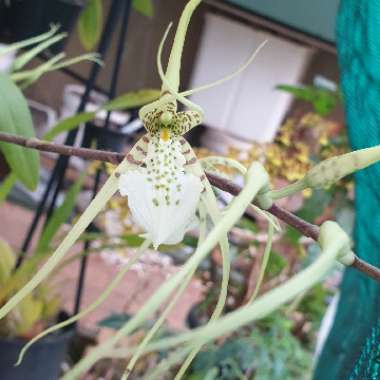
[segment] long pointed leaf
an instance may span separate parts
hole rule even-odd
[[[32,119],[27,103],[23,95],[17,86],[12,81],[8,75],[0,73],[0,131],[29,138],[35,137]],[[1,142],[0,147],[12,171],[23,184],[30,190],[34,190],[37,185],[39,178],[39,155],[37,151],[25,148],[13,144]]]
[[[144,89],[142,90],[125,93],[103,105],[102,108],[108,111],[117,110],[128,109],[132,108],[139,107],[146,104],[158,99],[160,95],[160,90],[154,89]]]
[[[7,197],[13,186],[17,180],[17,176],[14,173],[10,173],[3,181],[0,186],[0,206],[2,203]]]
[[[143,15],[147,17],[152,17],[153,15],[154,9],[152,0],[133,0],[132,5],[134,9]]]
[[[81,43],[86,50],[91,50],[95,46],[99,39],[102,31],[103,9],[101,0],[88,0],[86,8],[81,12],[78,23],[78,28],[79,38]]]
[[[70,188],[66,194],[65,198],[61,206],[56,208],[43,231],[40,239],[38,243],[36,251],[39,252],[44,252],[48,250],[51,242],[58,230],[67,220],[70,216],[74,208],[76,203],[77,197],[82,187],[86,172],[83,172],[79,178]]]
[[[50,30],[49,31],[39,35],[17,42],[11,44],[1,49],[0,50],[0,56],[9,52],[21,49],[34,44],[37,43],[41,42],[49,38],[55,34],[59,28],[57,25],[52,25]]]
[[[60,121],[51,129],[43,136],[43,139],[49,141],[53,140],[56,136],[64,132],[67,132],[71,130],[76,128],[79,124],[87,122],[95,118],[96,112],[83,112]]]
[[[105,110],[109,111],[126,109],[138,107],[157,99],[160,95],[160,91],[156,89],[148,89],[144,90],[129,92],[118,97],[106,103],[95,112],[83,112],[65,119],[59,122],[43,136],[44,140],[51,141],[58,135],[76,128],[79,124],[87,122],[94,119],[98,111]]]
[[[42,42],[32,49],[27,51],[24,53],[18,56],[13,63],[13,70],[19,70],[29,62],[36,56],[41,52],[46,49],[50,46],[56,43],[66,37],[68,35],[65,33],[61,33],[48,39]]]

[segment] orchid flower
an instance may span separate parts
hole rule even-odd
[[[75,316],[43,332],[28,343],[20,353],[19,362],[30,346],[45,335],[76,321],[93,310],[105,300],[130,267],[151,244],[156,248],[161,244],[175,244],[181,241],[185,233],[195,226],[199,227],[198,246],[185,264],[163,284],[155,292],[139,311],[110,338],[94,349],[63,376],[63,380],[76,380],[98,360],[107,356],[120,356],[127,355],[131,357],[122,380],[126,380],[142,354],[161,348],[181,347],[180,351],[156,369],[155,374],[187,355],[176,377],[181,378],[194,357],[204,344],[217,337],[256,319],[261,318],[321,280],[338,261],[349,266],[354,258],[347,235],[335,223],[327,222],[321,227],[320,242],[323,252],[318,260],[286,283],[268,293],[256,298],[269,256],[273,230],[278,227],[276,220],[265,213],[273,201],[309,186],[323,186],[335,179],[379,160],[379,148],[349,156],[342,156],[341,160],[318,165],[307,174],[303,180],[286,188],[274,191],[270,190],[268,174],[260,163],[255,162],[247,169],[237,162],[228,159],[212,158],[199,161],[183,135],[202,122],[203,110],[185,97],[194,93],[208,89],[236,76],[250,64],[261,47],[235,72],[215,82],[187,91],[179,92],[181,57],[190,18],[202,0],[190,0],[185,7],[178,25],[166,71],[162,68],[161,53],[171,25],[167,29],[158,50],[157,65],[162,84],[161,96],[158,100],[143,107],[138,114],[147,132],[135,145],[123,161],[112,173],[104,185],[56,250],[35,276],[4,305],[0,309],[0,319],[4,316],[43,281],[61,261],[67,252],[117,190],[126,197],[134,220],[144,232],[145,241],[132,259],[94,302]],[[262,213],[268,220],[268,241],[256,289],[249,303],[235,312],[220,318],[226,301],[230,267],[228,233],[248,207]],[[222,257],[222,278],[219,297],[209,324],[197,330],[155,343],[149,343],[165,320],[166,316],[185,289],[199,265],[214,247],[219,244]],[[244,188],[223,211],[219,209],[214,192],[204,172],[204,166],[215,164],[231,167],[244,176]],[[165,305],[160,316],[138,347],[125,351],[118,346],[121,340],[140,328],[146,319]],[[178,101],[188,108],[184,111],[177,112]],[[213,222],[213,228],[206,234],[208,218]]]
[[[4,305],[0,309],[0,319],[5,315],[47,277],[115,192],[119,190],[122,195],[128,196],[128,203],[133,217],[138,225],[143,229],[146,240],[142,247],[146,248],[152,243],[155,248],[162,244],[175,244],[181,241],[187,230],[200,223],[200,230],[204,229],[209,216],[216,226],[222,219],[222,215],[218,207],[214,193],[201,165],[198,161],[192,149],[182,135],[201,123],[203,116],[202,109],[184,97],[198,91],[202,91],[232,78],[237,75],[251,63],[257,52],[252,55],[245,64],[234,73],[216,82],[182,93],[178,93],[182,50],[191,15],[201,0],[191,0],[187,5],[180,20],[165,75],[162,68],[161,59],[162,49],[170,28],[168,28],[160,45],[157,58],[158,70],[163,83],[160,99],[142,108],[139,115],[147,131],[146,135],[141,138],[131,150],[124,161],[116,168],[100,191],[56,250],[35,276]],[[223,260],[223,272],[220,296],[211,319],[217,319],[222,312],[226,299],[229,274],[229,266],[227,229],[223,229],[214,244],[220,244]],[[39,334],[25,346],[20,355],[19,363],[27,350],[33,343],[47,334],[74,322],[90,312],[104,300],[120,280],[119,275],[93,303],[77,315]],[[198,265],[190,265],[185,270],[183,291]],[[210,247],[206,250],[202,249],[197,259],[197,263],[214,247]],[[177,112],[177,100],[189,108],[183,112]],[[263,181],[267,184],[267,176],[260,165],[258,170],[263,172]],[[201,215],[201,209],[205,215],[198,221],[196,216],[197,212]],[[129,269],[127,267],[122,269],[123,274]]]

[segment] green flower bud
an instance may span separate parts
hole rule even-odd
[[[317,188],[325,187],[337,182],[344,177],[357,171],[365,168],[372,164],[377,163],[380,159],[380,146],[376,146],[376,147],[359,150],[342,155],[330,158],[320,163],[311,169],[305,176],[303,180],[308,187]]]

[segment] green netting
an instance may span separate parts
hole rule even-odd
[[[380,0],[341,0],[337,21],[336,37],[341,75],[341,82],[345,105],[350,140],[353,150],[380,144]],[[380,285],[374,281],[353,270],[346,270],[341,288],[341,296],[334,325],[328,338],[315,373],[314,380],[353,380],[380,379],[379,369],[380,343]],[[380,266],[380,165],[378,164],[356,174],[356,204],[355,251],[361,257],[376,266]]]

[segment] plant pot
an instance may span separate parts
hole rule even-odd
[[[29,349],[20,365],[17,367],[13,366],[17,360],[20,350],[25,344],[25,340],[17,338],[10,339],[0,338],[0,378],[6,380],[58,380],[61,369],[61,364],[65,357],[69,342],[74,334],[74,329],[72,328],[48,336],[36,343]]]
[[[0,0],[0,28],[2,29],[4,25],[5,21],[5,14],[6,10],[5,5],[3,1],[4,0]]]
[[[186,320],[187,325],[190,329],[194,329],[202,326],[206,324],[209,320],[209,316],[204,312],[202,303],[198,303],[194,305],[193,305],[189,311],[187,315]]]
[[[59,24],[62,31],[69,32],[74,26],[80,11],[83,7],[83,0],[78,0],[12,0],[7,16],[7,27],[12,41],[19,41],[48,31],[51,24]],[[60,51],[64,48],[64,40],[52,46],[49,50],[53,53]]]

